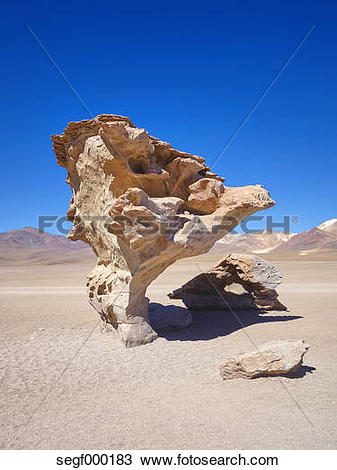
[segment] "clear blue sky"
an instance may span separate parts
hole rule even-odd
[[[260,183],[270,190],[278,205],[267,212],[278,220],[284,215],[299,215],[300,223],[292,230],[302,231],[336,216],[336,184],[337,162],[336,148],[337,72],[337,7],[334,1],[318,1],[183,2],[119,2],[109,1],[89,2],[57,1],[24,2],[13,0],[2,2],[0,35],[2,72],[1,77],[1,180],[0,195],[2,203],[0,232],[29,225],[37,227],[37,216],[45,214],[66,214],[71,192],[65,182],[65,170],[56,165],[49,135],[61,132],[69,121],[85,119],[88,115],[26,28],[29,24],[93,114],[109,113],[127,115],[137,125],[182,150],[205,156],[211,162],[311,25],[315,24],[316,28],[214,168],[232,186]]]

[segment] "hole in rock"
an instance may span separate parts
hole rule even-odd
[[[139,158],[131,157],[128,161],[129,166],[133,172],[139,174],[143,174],[147,173],[148,167],[147,161],[145,159],[141,158]]]

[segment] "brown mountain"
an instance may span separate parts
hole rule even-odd
[[[215,254],[235,252],[246,253],[267,253],[279,246],[285,243],[295,235],[276,231],[270,232],[265,231],[260,233],[242,234],[228,234],[222,239],[218,241],[210,252]]]
[[[312,255],[316,259],[335,259],[337,256],[337,218],[321,222],[319,226],[298,234],[286,234],[279,232],[264,232],[257,234],[230,234],[215,244],[211,252],[219,256],[231,252],[255,253],[260,254],[268,259],[299,259],[306,255]]]
[[[331,219],[320,224],[319,226],[298,234],[285,234],[281,232],[266,232],[247,234],[229,234],[215,244],[210,253],[220,257],[226,253],[235,252],[265,254],[267,258],[271,257],[276,258],[291,255],[301,256],[309,254],[332,257],[328,253],[337,254],[337,219]],[[95,263],[95,257],[88,245],[80,241],[73,242],[62,236],[50,234],[31,227],[26,227],[22,229],[14,229],[0,234],[0,266],[23,265],[75,263]]]
[[[26,227],[23,229],[14,229],[7,232],[0,233],[0,266],[5,266],[25,264],[57,264],[62,263],[85,262],[94,258],[92,253],[87,244],[80,242],[73,242],[62,236],[50,234],[31,227]]]
[[[25,249],[35,249],[62,250],[71,251],[76,250],[87,249],[88,245],[80,241],[76,242],[72,242],[63,236],[57,235],[53,235],[32,227],[26,227],[22,229],[14,229],[7,232],[0,233],[0,249],[1,251],[8,248]]]
[[[337,250],[337,234],[332,233],[315,227],[307,231],[298,234],[293,237],[285,243],[273,249],[272,253],[299,252],[310,252],[333,251]]]

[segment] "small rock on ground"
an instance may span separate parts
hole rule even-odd
[[[293,374],[302,364],[303,356],[309,350],[309,345],[303,340],[295,340],[282,340],[265,343],[261,345],[254,351],[239,355],[235,357],[228,359],[225,363],[220,366],[220,373],[224,380],[230,379],[241,378],[249,379],[267,376],[283,376]]]

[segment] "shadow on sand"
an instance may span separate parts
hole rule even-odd
[[[317,369],[314,367],[305,365],[301,365],[294,373],[287,375],[287,378],[291,379],[295,379],[302,378],[307,374],[311,374]]]
[[[279,322],[295,320],[303,317],[296,315],[282,315],[278,314],[274,311],[265,312],[258,309],[248,309],[246,310],[237,310],[234,315],[231,311],[226,310],[192,311],[193,323],[188,327],[180,329],[165,328],[157,331],[158,335],[165,338],[170,341],[185,341],[208,340],[228,335],[238,330],[251,325],[260,323]],[[181,311],[188,309],[178,306],[170,305],[166,306],[159,304],[153,304],[155,310],[159,315],[167,310],[172,311],[175,307]]]

